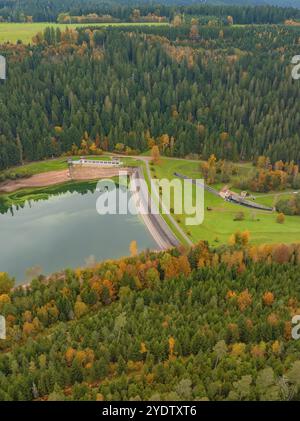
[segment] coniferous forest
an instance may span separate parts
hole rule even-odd
[[[1,101],[0,169],[26,161],[39,160],[46,157],[57,156],[72,149],[73,144],[79,146],[86,131],[91,139],[100,138],[102,149],[112,151],[119,142],[134,151],[143,152],[149,149],[149,138],[157,139],[164,134],[174,138],[173,156],[183,157],[194,152],[207,159],[212,153],[230,160],[253,160],[263,154],[272,160],[300,162],[299,141],[299,83],[291,77],[291,58],[297,54],[300,31],[296,28],[275,26],[233,27],[212,27],[199,25],[172,27],[125,27],[113,29],[46,30],[37,36],[33,46],[7,44],[2,46],[2,52],[8,59],[8,80],[0,86]],[[225,141],[219,138],[224,132],[228,134]]]
[[[138,253],[136,240],[130,244],[130,256],[63,270],[51,275],[37,275],[26,285],[16,285],[15,279],[0,268],[0,315],[6,319],[6,338],[0,340],[0,401],[273,401],[300,401],[300,340],[296,340],[293,317],[300,314],[300,246],[295,229],[300,213],[300,82],[299,61],[292,61],[300,52],[300,5],[283,0],[269,2],[248,1],[242,6],[233,1],[198,3],[172,0],[157,3],[131,0],[0,0],[0,30],[16,24],[46,23],[29,43],[22,41],[0,43],[0,53],[7,61],[7,79],[0,82],[0,187],[10,187],[15,178],[30,178],[26,171],[13,173],[26,164],[51,158],[47,163],[58,172],[71,172],[71,166],[86,160],[82,155],[103,155],[117,166],[120,158],[108,153],[118,153],[131,168],[139,165],[155,178],[164,172],[170,178],[179,170],[193,177],[201,172],[206,184],[206,215],[216,218],[216,227],[206,226],[216,234],[210,244],[200,235],[194,242],[194,233],[183,228],[183,214],[176,218],[180,246]],[[22,190],[8,190],[0,196],[1,216],[33,206],[35,184]],[[237,230],[225,244],[217,234],[226,235],[225,224],[248,224],[255,230],[255,240],[250,242],[250,232]],[[274,231],[285,242],[284,227],[293,240],[288,244],[262,244]],[[38,186],[36,201],[50,199],[49,183]],[[67,177],[61,191],[70,195],[79,191]],[[235,207],[258,199],[255,210]],[[233,203],[237,190],[245,202]],[[298,64],[298,78],[292,77],[293,68]],[[86,192],[81,179],[79,193]],[[111,241],[100,235],[99,242]],[[36,168],[31,175],[39,175]]]
[[[299,313],[299,276],[300,246],[279,246],[252,247],[243,235],[234,246],[211,251],[205,243],[201,243],[185,254],[176,250],[159,254],[145,253],[137,257],[103,263],[92,269],[68,270],[47,280],[41,277],[33,281],[30,287],[11,290],[12,282],[7,276],[0,277],[0,309],[8,321],[8,339],[0,342],[0,400],[148,400],[298,400],[300,396],[300,376],[299,341],[292,339],[292,316]]]
[[[49,22],[57,20],[59,14],[67,12],[73,15],[83,15],[91,13],[104,14],[108,14],[127,22],[131,15],[134,8],[138,7],[143,15],[150,13],[154,13],[171,18],[178,13],[182,13],[193,15],[224,17],[231,15],[235,19],[236,23],[242,24],[259,23],[281,23],[283,19],[299,18],[300,12],[295,8],[299,8],[300,4],[298,0],[271,0],[268,2],[261,0],[225,0],[221,1],[215,0],[210,0],[203,4],[199,4],[185,0],[181,1],[175,0],[166,0],[154,2],[139,0],[106,0],[104,1],[96,0],[0,0],[0,15],[6,20],[14,22],[20,22],[25,21],[26,16],[31,15],[34,21]]]

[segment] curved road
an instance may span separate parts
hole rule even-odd
[[[171,223],[176,229],[184,239],[189,246],[193,246],[193,243],[186,233],[183,230],[169,211],[165,206],[154,184],[152,182],[152,189],[151,193],[155,195],[156,203],[158,203],[160,207],[163,211],[166,218],[168,218]],[[143,162],[145,162],[148,179],[151,180],[151,174],[149,164],[149,159],[144,159],[144,157],[140,157]]]
[[[139,210],[139,214],[156,242],[160,250],[163,250],[179,246],[180,242],[173,233],[160,213],[148,190],[148,187],[144,177],[143,170],[139,168],[132,174],[132,182],[133,180],[135,194],[137,195],[136,202],[137,209]]]

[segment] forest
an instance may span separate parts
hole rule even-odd
[[[300,107],[300,81],[292,79],[292,57],[300,54],[300,9],[292,8],[287,0],[273,0],[275,6],[263,5],[260,0],[246,1],[242,7],[229,0],[220,5],[168,0],[159,3],[118,0],[0,0],[0,25],[12,25],[16,22],[63,22],[36,34],[30,44],[20,41],[0,45],[0,52],[7,60],[7,79],[0,82],[0,181],[53,170],[67,170],[67,157],[112,152],[128,155],[152,152],[149,174],[155,178],[173,178],[176,171],[194,178],[200,171],[208,185],[242,190],[246,197],[254,193],[271,206],[267,193],[278,194],[275,214],[250,213],[207,192],[206,219],[200,231],[186,231],[194,245],[162,251],[140,250],[135,240],[130,243],[128,257],[98,262],[94,260],[79,268],[67,268],[51,275],[32,274],[29,284],[17,285],[13,277],[0,269],[0,314],[6,322],[6,338],[0,340],[0,401],[288,401],[300,401],[300,341],[295,339],[293,317],[300,314],[300,253],[299,234],[300,196],[291,192],[300,188]],[[69,184],[16,191],[0,197],[0,214],[10,210],[11,215],[27,202],[48,199],[52,194],[94,191],[95,182]],[[77,28],[64,26],[71,16],[76,19]],[[95,26],[108,20],[125,26]],[[154,26],[143,25],[148,20],[167,23]],[[182,228],[183,219],[180,214],[176,220]],[[82,21],[89,23],[87,27],[79,27]],[[107,240],[100,234],[99,241]]]
[[[150,13],[167,17],[171,20],[176,14],[181,13],[186,15],[203,16],[227,17],[228,15],[233,16],[235,23],[241,24],[260,23],[281,23],[286,19],[300,19],[300,4],[298,0],[289,1],[279,0],[274,5],[284,7],[275,7],[256,0],[242,3],[231,1],[223,2],[225,6],[220,6],[220,2],[214,6],[213,1],[203,4],[198,4],[187,1],[164,1],[152,2],[140,0],[103,0],[105,1],[96,0],[0,0],[0,15],[5,21],[16,22],[25,22],[27,16],[30,16],[34,22],[55,22],[61,13],[70,13],[70,15],[85,15],[91,13],[110,15],[123,21],[128,22],[130,16],[134,8],[139,8],[144,16]]]
[[[298,51],[299,30],[295,28],[265,25],[256,27],[202,26],[188,25],[162,27],[128,27],[103,29],[85,28],[74,30],[47,29],[35,37],[33,46],[3,44],[0,51],[8,59],[8,79],[0,84],[0,133],[0,170],[24,162],[59,155],[80,146],[85,133],[104,150],[114,150],[117,144],[124,144],[132,152],[144,152],[164,134],[172,139],[173,148],[167,148],[167,155],[182,157],[194,153],[206,159],[212,154],[230,160],[253,160],[264,154],[274,163],[278,160],[300,162],[299,142],[299,83],[291,77],[291,59]]]
[[[0,342],[0,400],[296,400],[300,398],[300,342],[292,338],[292,316],[299,313],[300,245],[251,246],[248,232],[237,232],[231,240],[231,245],[212,250],[204,241],[189,250],[177,249],[159,253],[145,252],[136,256],[136,249],[132,248],[132,257],[116,261],[107,261],[94,267],[64,271],[47,279],[41,276],[26,287],[13,288],[13,280],[5,273],[0,273],[0,310],[7,320],[7,339]]]

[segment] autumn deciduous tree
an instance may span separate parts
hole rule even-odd
[[[5,272],[0,272],[0,294],[2,294],[9,293],[12,288],[13,288],[14,284],[14,279],[9,277],[9,275]]]
[[[284,337],[286,341],[287,339],[287,341],[291,339],[292,335],[292,325],[291,321],[286,321],[284,324]]]
[[[108,279],[106,279],[102,281],[103,286],[102,291],[102,295],[103,295],[103,291],[106,290],[108,294],[108,297],[111,303],[112,298],[113,300],[115,296],[115,288],[113,282]],[[103,298],[103,296],[101,297]]]
[[[77,319],[78,319],[87,313],[88,309],[87,305],[84,302],[83,303],[79,297],[76,302],[74,306],[74,312]]]
[[[272,257],[273,261],[281,264],[289,262],[291,254],[291,250],[289,246],[285,244],[277,244],[279,245],[275,245],[272,252]]]
[[[235,291],[229,290],[226,295],[226,297],[229,301],[230,300],[234,298],[236,298],[236,296],[237,296]]]
[[[279,355],[281,352],[282,347],[280,342],[277,339],[272,345],[272,351],[274,354]]]
[[[202,165],[202,170],[204,177],[207,181],[208,184],[212,184],[215,182],[216,172],[216,165],[217,159],[215,155],[213,153],[209,158],[207,162]]]
[[[33,334],[35,330],[34,324],[29,322],[25,322],[23,326],[23,332],[25,336],[29,336]]]
[[[257,168],[261,169],[265,169],[269,167],[268,166],[270,162],[270,161],[267,157],[263,156],[259,156],[257,160],[257,164],[256,162]]]
[[[168,341],[169,345],[169,357],[170,359],[173,358],[174,354],[175,340],[172,336],[171,336]]]
[[[197,39],[199,35],[198,24],[198,23],[197,19],[192,18],[194,19],[191,20],[190,37],[192,39]]]
[[[223,142],[227,141],[229,138],[229,134],[226,132],[222,132],[220,135],[220,140]]]
[[[231,246],[238,245],[242,246],[246,246],[249,242],[250,238],[250,232],[247,230],[242,232],[238,231],[233,234],[229,237],[229,241],[228,241]]]
[[[262,342],[259,344],[254,345],[251,349],[251,355],[255,358],[263,358],[265,354],[265,344],[266,343]]]
[[[10,296],[7,294],[1,294],[0,297],[0,305],[2,304],[6,304],[11,302]]]
[[[66,350],[65,354],[65,358],[68,366],[71,366],[74,358],[76,354],[75,348],[74,350],[72,347],[70,347]]]
[[[275,313],[271,313],[267,318],[267,321],[269,325],[274,327],[278,325],[279,322],[278,317]]]
[[[96,397],[96,401],[104,401],[104,397],[103,394],[99,393],[97,393]]]
[[[238,305],[240,310],[243,311],[252,304],[252,296],[249,292],[248,289],[246,289],[239,294],[237,298]]]
[[[160,154],[159,147],[157,145],[153,145],[151,152],[152,161],[156,164],[158,164],[160,161]]]
[[[189,261],[186,255],[181,255],[183,256],[179,256],[178,260],[178,264],[180,272],[184,274],[186,276],[190,275],[191,271],[191,269]]]
[[[226,263],[230,268],[233,267],[241,267],[241,266],[243,263],[244,254],[242,250],[236,250],[231,253],[224,253],[222,257],[222,262]]]
[[[147,353],[147,349],[145,343],[143,342],[141,342],[141,347],[140,352],[143,354]]]
[[[282,212],[278,214],[276,218],[276,222],[280,224],[283,224],[285,221],[285,217],[284,212],[283,214]]]
[[[272,292],[268,291],[264,293],[263,297],[263,301],[266,306],[271,306],[273,304],[274,300],[274,294]]]
[[[31,311],[27,310],[26,310],[23,315],[23,317],[24,321],[28,322],[32,322],[32,315]]]
[[[241,237],[242,245],[245,246],[249,243],[250,239],[250,232],[247,230],[246,230],[241,233]]]
[[[234,21],[232,16],[228,15],[230,16],[227,16],[227,21],[228,25],[233,25]]]
[[[134,240],[132,241],[131,241],[130,245],[129,249],[130,247],[130,253],[132,257],[133,257],[137,256],[138,252],[137,242]]]
[[[181,15],[175,15],[172,24],[173,22],[173,26],[176,27],[180,26],[182,23],[182,19]]]
[[[232,345],[232,347],[231,354],[237,357],[241,357],[244,353],[246,348],[246,344],[244,343],[236,343]]]

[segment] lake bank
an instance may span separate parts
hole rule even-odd
[[[8,180],[0,183],[0,193],[11,193],[21,189],[41,187],[46,187],[54,185],[61,184],[71,181],[84,181],[97,179],[110,178],[118,176],[121,169],[124,172],[131,173],[133,169],[126,167],[122,168],[82,168],[73,170],[71,176],[69,169],[54,171],[52,171],[36,174],[26,178],[21,178],[14,180]]]

